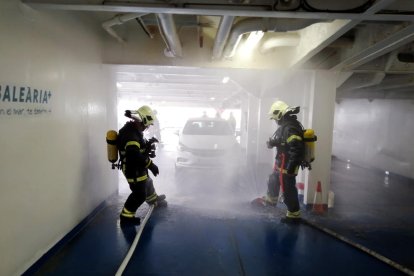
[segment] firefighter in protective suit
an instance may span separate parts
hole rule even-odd
[[[277,151],[275,162],[274,169],[268,180],[267,196],[253,200],[253,205],[268,206],[276,206],[278,200],[280,189],[284,198],[284,202],[287,208],[286,216],[281,221],[287,223],[295,223],[300,222],[300,209],[298,197],[298,192],[296,186],[296,176],[303,159],[304,154],[303,127],[297,119],[296,114],[300,111],[299,107],[291,107],[284,102],[278,100],[272,104],[269,113],[270,119],[275,120],[278,125],[277,129],[273,136],[266,142],[269,149],[276,147]]]
[[[136,211],[142,204],[145,200],[149,204],[155,204],[155,206],[166,206],[165,195],[157,195],[154,188],[152,180],[148,173],[149,169],[155,177],[159,174],[159,169],[150,158],[155,156],[151,150],[153,141],[144,139],[142,132],[152,125],[155,119],[155,115],[150,107],[144,105],[135,111],[127,110],[125,116],[132,119],[125,124],[119,131],[117,142],[123,173],[126,178],[132,192],[127,199],[121,212],[120,217],[121,224],[140,224],[140,218],[135,216]]]

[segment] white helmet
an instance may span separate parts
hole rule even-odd
[[[285,115],[290,108],[285,102],[278,100],[273,103],[269,111],[270,120],[271,119],[278,121]]]
[[[282,119],[281,118],[287,114],[296,114],[300,112],[300,107],[298,106],[291,107],[284,102],[279,100],[276,100],[272,105],[269,111],[270,120],[271,119],[278,121]]]
[[[153,111],[149,106],[145,105],[143,106],[141,106],[138,110],[134,111],[131,111],[131,118],[135,120],[139,121],[143,123],[145,127],[149,127],[148,126],[153,124],[156,119],[155,113]],[[136,114],[139,116],[134,116],[134,114]]]

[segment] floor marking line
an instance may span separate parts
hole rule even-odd
[[[314,222],[312,222],[309,220],[302,218],[302,221],[306,224],[317,229],[342,241],[354,247],[359,249],[364,252],[393,267],[398,270],[407,274],[407,275],[414,276],[414,271],[413,271],[406,267],[370,249],[343,236],[329,229],[319,225]]]
[[[382,255],[377,252],[366,247],[358,243],[354,242],[350,239],[337,233],[334,231],[322,226],[317,224],[316,222],[302,217],[301,220],[303,224],[307,225],[327,234],[341,241],[350,245],[379,260],[408,275],[414,276],[414,271],[388,258]],[[277,213],[282,214],[281,210],[277,209]]]

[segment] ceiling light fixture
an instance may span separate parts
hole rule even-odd
[[[253,47],[257,45],[257,44],[261,39],[264,35],[264,32],[262,31],[257,31],[255,32],[251,32],[248,37],[245,43],[246,44],[251,47]]]
[[[255,48],[261,39],[264,35],[264,32],[262,31],[256,31],[250,33],[241,48],[240,51],[242,57],[250,57],[253,53],[254,48]]]

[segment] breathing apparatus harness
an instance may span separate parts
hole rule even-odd
[[[281,120],[285,120],[294,119],[299,125],[301,129],[302,133],[301,137],[304,142],[304,153],[301,162],[300,166],[302,170],[306,169],[312,170],[311,164],[315,158],[314,154],[315,146],[315,141],[317,141],[317,137],[314,133],[314,129],[305,129],[300,122],[296,121],[296,114],[300,112],[300,107],[296,107],[290,110],[285,114]],[[286,125],[282,123],[281,137],[276,137],[276,130],[266,143],[268,148],[270,149],[274,147],[280,148],[284,148],[286,146],[284,141],[282,141],[284,135],[283,135]],[[282,163],[284,163],[285,156],[282,152]]]
[[[119,150],[117,146],[118,132],[114,130],[109,130],[106,137],[107,147],[107,153],[108,161],[112,163],[112,169],[118,168],[117,169],[121,170],[123,165],[123,160],[119,159]],[[151,158],[156,158],[156,143],[160,142],[154,137],[149,139],[145,139],[145,149],[143,154]],[[140,121],[138,116],[134,116],[130,110],[126,110],[124,115],[129,118]]]

